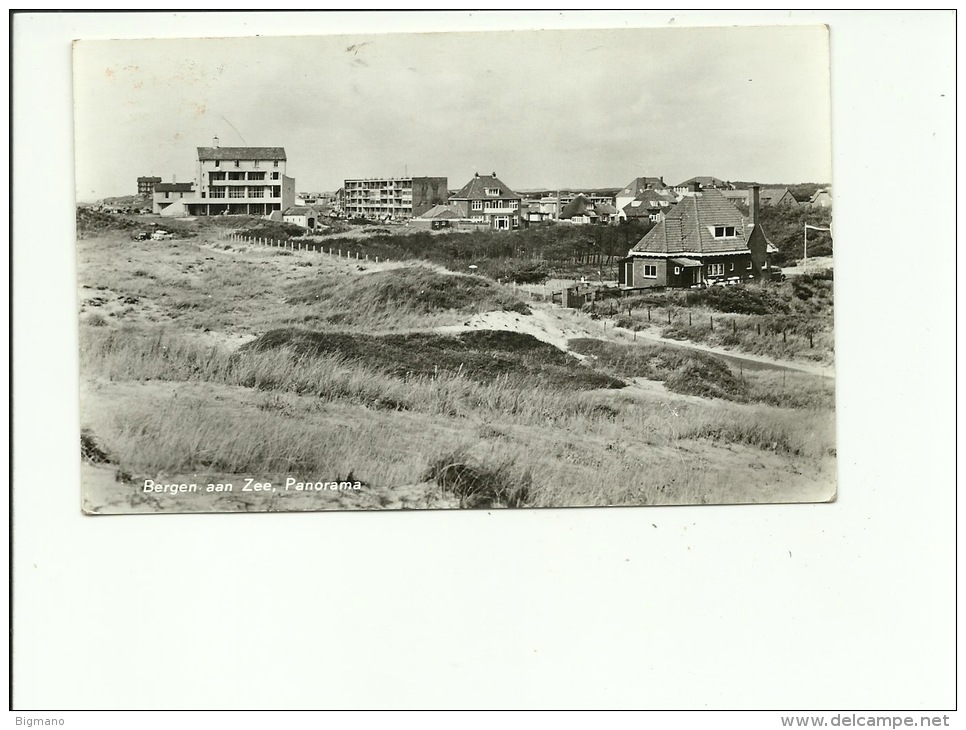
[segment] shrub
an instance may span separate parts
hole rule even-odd
[[[426,471],[424,479],[433,481],[444,491],[451,493],[459,497],[459,508],[526,507],[531,499],[532,475],[529,469],[517,469],[511,460],[492,466],[481,464],[469,458],[464,450],[439,457],[432,461]]]

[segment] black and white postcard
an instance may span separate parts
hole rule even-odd
[[[82,508],[88,514],[199,512],[573,507],[828,502],[836,496],[831,140],[828,27],[779,26],[76,41],[73,48]]]

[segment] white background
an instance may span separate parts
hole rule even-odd
[[[14,21],[14,507],[15,709],[149,708],[604,707],[681,709],[850,710],[950,709],[954,703],[955,453],[954,347],[955,243],[954,19],[951,13],[676,13],[373,15],[22,15]],[[831,505],[392,513],[83,517],[79,510],[76,304],[69,41],[74,38],[231,35],[664,24],[827,22],[831,24],[840,497]]]

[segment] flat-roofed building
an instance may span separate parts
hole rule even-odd
[[[437,205],[445,205],[449,196],[446,177],[405,177],[401,178],[369,178],[344,180],[343,195],[343,209],[345,214],[350,217],[372,218],[376,219],[417,217]]]

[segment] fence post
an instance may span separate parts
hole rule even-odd
[[[710,330],[713,331],[714,329],[713,319],[713,315],[711,316],[710,317]]]

